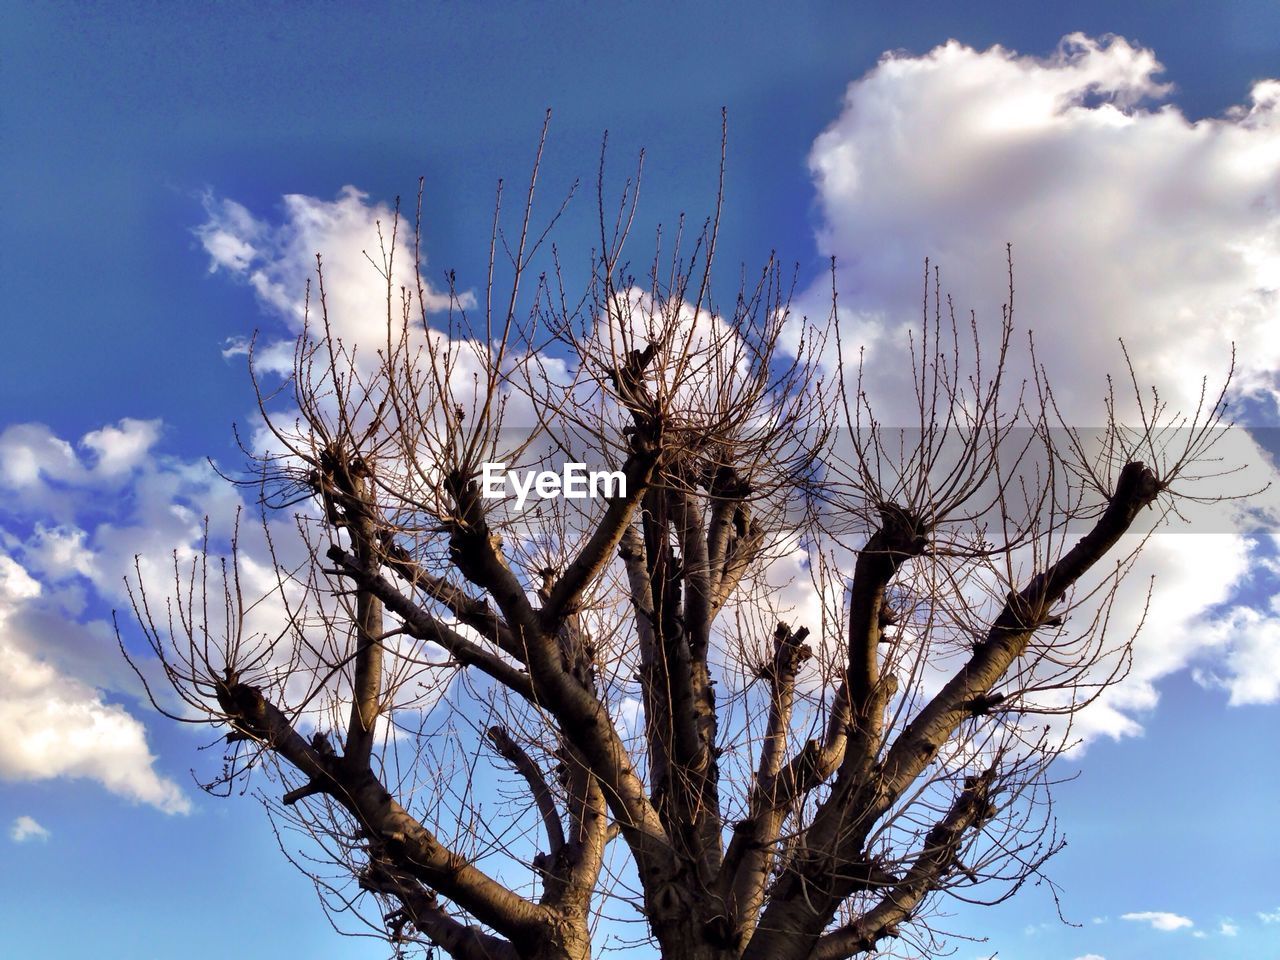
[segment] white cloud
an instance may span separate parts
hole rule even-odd
[[[155,757],[148,751],[144,726],[121,706],[105,703],[101,695],[92,688],[7,645],[0,645],[0,680],[8,694],[0,705],[0,722],[9,733],[0,745],[0,778],[17,781],[83,777],[94,780],[112,792],[132,800],[149,804],[167,813],[187,813],[191,804],[176,784],[153,771]]]
[[[104,476],[117,476],[135,469],[142,462],[158,439],[160,430],[160,420],[142,421],[125,417],[118,425],[104,427],[86,434],[80,443],[96,455],[95,469]]]
[[[1076,34],[1048,58],[1027,57],[998,46],[982,52],[953,41],[920,56],[892,53],[848,88],[840,115],[814,143],[809,157],[821,213],[818,246],[838,259],[841,333],[846,357],[866,349],[866,387],[884,423],[910,422],[906,332],[919,325],[922,259],[931,256],[965,321],[971,307],[988,344],[1000,321],[1006,290],[1004,245],[1013,243],[1018,325],[1031,329],[1066,421],[1083,426],[1102,422],[1107,373],[1125,373],[1117,337],[1124,337],[1141,383],[1155,385],[1173,409],[1194,410],[1202,377],[1225,374],[1233,341],[1238,346],[1236,392],[1269,405],[1279,398],[1280,328],[1273,322],[1280,299],[1280,81],[1256,83],[1247,104],[1220,118],[1191,121],[1171,104],[1156,56],[1117,37],[1097,40]],[[1234,508],[1192,509],[1192,536],[1159,536],[1150,544],[1111,625],[1117,639],[1138,621],[1148,573],[1156,575],[1155,602],[1137,644],[1132,675],[1078,719],[1074,730],[1083,736],[1135,734],[1142,714],[1157,703],[1157,679],[1196,663],[1239,704],[1280,701],[1280,612],[1229,607],[1261,556],[1235,532]],[[1232,431],[1226,462],[1251,464],[1245,477],[1202,481],[1198,493],[1243,492],[1276,476],[1255,442],[1245,431]],[[810,317],[825,314],[825,279],[799,300]],[[1029,371],[1027,351],[1015,352],[1010,373],[1015,382]]]
[[[627,696],[610,709],[613,720],[618,726],[622,735],[627,738],[642,735],[644,710],[642,701],[635,697]]]
[[[1076,958],[1074,960],[1105,960],[1105,957],[1098,954],[1090,953]]]
[[[1194,923],[1191,919],[1174,913],[1162,911],[1146,911],[1140,912],[1128,913],[1121,915],[1121,919],[1135,922],[1147,923],[1155,930],[1167,932],[1193,927]]]
[[[26,544],[24,559],[32,570],[56,582],[74,575],[91,576],[93,571],[93,553],[85,545],[87,532],[79,527],[63,525],[48,527],[37,521],[33,535]]]
[[[1101,734],[1115,738],[1141,733],[1139,718],[1158,704],[1157,681],[1207,656],[1220,655],[1219,646],[1232,639],[1206,623],[1215,607],[1228,601],[1237,585],[1249,575],[1254,552],[1245,538],[1227,533],[1182,534],[1164,533],[1150,538],[1138,563],[1123,585],[1108,629],[1115,640],[1126,638],[1142,625],[1133,653],[1133,665],[1125,681],[1105,691],[1100,700],[1081,714],[1074,724],[1076,734],[1088,740]],[[1152,605],[1144,611],[1146,592],[1154,576]],[[1231,676],[1239,682],[1255,682],[1252,678],[1232,671]],[[1121,549],[1135,545],[1131,542],[1120,545]]]
[[[1238,925],[1231,921],[1227,920],[1220,921],[1219,932],[1220,935],[1226,937],[1238,937],[1239,929]]]
[[[73,444],[40,424],[14,424],[0,433],[0,491],[5,494],[0,561],[0,722],[10,733],[0,745],[0,780],[90,779],[122,797],[172,813],[188,812],[191,803],[178,785],[158,772],[142,720],[132,713],[125,698],[142,698],[141,686],[119,653],[112,625],[100,618],[109,607],[130,608],[122,579],[133,571],[135,554],[143,554],[142,571],[153,596],[164,597],[172,588],[171,556],[192,557],[204,534],[204,517],[209,515],[214,539],[225,541],[241,498],[207,463],[181,461],[155,453],[161,422],[126,419],[89,432]],[[259,588],[263,577],[249,571],[249,589]],[[154,660],[142,658],[143,669],[154,669]]]
[[[10,837],[17,844],[34,840],[47,841],[51,835],[49,830],[28,815],[21,815],[14,820],[10,830]]]
[[[1280,907],[1272,912],[1267,912],[1259,911],[1257,914],[1259,920],[1265,924],[1280,924]]]
[[[0,491],[6,494],[0,507],[0,724],[10,733],[0,744],[0,782],[85,777],[121,796],[174,814],[189,811],[191,802],[179,786],[158,771],[143,721],[150,716],[141,682],[121,655],[106,610],[118,609],[124,641],[166,710],[191,716],[192,708],[173,694],[157,660],[142,641],[123,579],[140,580],[162,631],[169,624],[164,601],[174,593],[174,558],[187,565],[199,555],[207,532],[212,556],[207,580],[211,598],[223,589],[218,554],[228,550],[237,513],[246,507],[238,491],[205,462],[181,460],[152,450],[161,425],[134,421],[95,431],[79,444],[67,443],[40,424],[17,425],[0,434]],[[247,638],[277,637],[288,616],[276,591],[279,584],[260,523],[246,521],[239,530],[239,583],[247,600],[241,635]],[[300,563],[304,548],[294,530],[292,511],[274,530],[277,555],[286,566]],[[5,487],[4,460],[35,449],[35,470],[19,474],[23,485]],[[211,603],[210,630],[220,631],[221,603]],[[277,652],[286,658],[294,651],[286,637]],[[300,669],[293,680],[305,686],[310,676]]]
[[[1229,692],[1229,702],[1233,705],[1274,703],[1280,700],[1280,622],[1273,611],[1269,614],[1248,607],[1234,607],[1227,616],[1212,625],[1212,638],[1223,650],[1215,672],[1207,671],[1200,678],[1214,685],[1225,687]]]
[[[0,490],[20,499],[8,512],[38,513],[44,523],[63,521],[72,509],[74,496],[68,487],[93,487],[114,491],[147,462],[148,455],[159,437],[161,421],[124,418],[118,422],[87,433],[74,444],[54,434],[47,426],[37,423],[13,424],[0,431]]]
[[[282,198],[279,222],[258,219],[239,202],[205,195],[206,221],[194,230],[210,258],[210,272],[224,271],[251,286],[262,308],[284,320],[294,335],[302,328],[310,283],[311,317],[319,324],[320,291],[316,282],[316,256],[323,258],[325,296],[332,332],[348,345],[365,344],[370,351],[385,343],[387,316],[384,306],[389,282],[380,274],[385,252],[393,257],[392,289],[416,293],[419,279],[414,272],[412,222],[402,221],[392,242],[393,209],[385,204],[369,202],[368,194],[346,185],[332,201],[293,193]],[[293,342],[292,338],[259,344],[256,351],[261,369],[292,370]],[[422,280],[423,299],[428,312],[450,309],[452,297]],[[229,356],[246,351],[246,343],[233,339],[223,354]],[[454,306],[473,307],[474,296],[463,292]],[[398,320],[399,304],[392,306]]]
[[[25,569],[10,557],[0,554],[0,617],[5,616],[10,606],[38,596],[41,590],[40,583],[30,576]]]
[[[1096,418],[1106,372],[1122,367],[1115,337],[1124,336],[1143,380],[1155,381],[1175,406],[1188,406],[1204,373],[1225,370],[1231,340],[1240,344],[1242,385],[1268,391],[1280,362],[1280,334],[1272,323],[1280,277],[1280,114],[1272,83],[1255,86],[1251,105],[1226,118],[1190,122],[1173,106],[1146,106],[1166,94],[1155,56],[1118,38],[1102,42],[1074,34],[1048,59],[1025,58],[998,46],[982,53],[953,41],[922,56],[891,55],[849,88],[841,115],[814,143],[810,157],[823,217],[819,245],[845,266],[841,301],[847,323],[876,349],[919,318],[921,258],[932,255],[961,309],[976,308],[980,325],[998,323],[1005,293],[1003,244],[1012,241],[1022,321],[1033,328],[1070,417]]]
[[[22,424],[6,427],[0,434],[0,483],[11,489],[24,490],[39,485],[44,478],[56,480],[66,479],[79,473],[82,468],[72,445],[55,436],[42,424]]]
[[[0,725],[7,733],[0,741],[0,780],[27,781],[77,776],[94,780],[112,792],[138,802],[148,803],[168,813],[186,813],[191,805],[178,786],[154,771],[154,756],[148,751],[144,726],[120,705],[108,703],[96,687],[65,673],[32,651],[40,647],[14,625],[26,606],[35,602],[41,593],[40,584],[9,556],[0,555],[0,691]],[[44,637],[40,640],[56,646],[55,637]]]

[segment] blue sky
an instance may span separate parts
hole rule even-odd
[[[1143,373],[1177,391],[1223,367],[1227,340],[1236,339],[1253,422],[1271,424],[1280,349],[1274,292],[1280,285],[1280,88],[1254,85],[1280,75],[1280,4],[1013,4],[685,5],[221,5],[206,10],[166,5],[5,3],[1,12],[4,349],[0,366],[0,701],[34,706],[20,731],[78,745],[64,762],[10,745],[0,749],[0,928],[12,957],[223,957],[222,923],[234,921],[251,956],[384,957],[378,944],[335,937],[307,884],[283,859],[253,798],[210,799],[195,789],[188,769],[209,769],[201,737],[161,721],[140,702],[106,625],[134,551],[161,556],[190,536],[192,518],[235,506],[203,461],[236,462],[232,422],[251,423],[252,396],[241,358],[223,348],[257,328],[280,337],[286,314],[248,282],[258,268],[296,295],[311,242],[340,258],[378,207],[426,182],[424,235],[430,283],[454,268],[464,289],[482,282],[494,181],[525,177],[545,108],[555,110],[544,183],[552,194],[593,176],[603,130],[619,177],[640,146],[647,150],[641,226],[707,212],[714,191],[721,106],[729,111],[729,158],[721,262],[728,277],[774,251],[799,266],[801,304],[817,304],[828,255],[838,255],[849,329],[872,344],[898,312],[926,254],[939,259],[961,302],[998,316],[1005,240],[1016,244],[1022,318],[1048,346],[1066,402],[1088,410],[1123,332]],[[1147,628],[1132,683],[1085,728],[1092,741],[1058,794],[1058,818],[1070,844],[1052,865],[1068,927],[1042,887],[990,911],[954,906],[953,930],[989,941],[958,944],[957,957],[1274,960],[1280,947],[1276,743],[1280,728],[1280,661],[1271,546],[1215,530],[1167,538],[1150,560],[1173,598]],[[557,238],[565,251],[589,245],[589,195]],[[216,239],[256,242],[260,258],[239,264]],[[1044,104],[1075,95],[1075,113]]]

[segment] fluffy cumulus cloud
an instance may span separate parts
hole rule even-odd
[[[50,831],[29,815],[21,815],[14,819],[10,829],[10,838],[16,843],[22,843],[32,841],[47,841],[51,835]]]
[[[127,418],[116,425],[109,425],[87,433],[81,440],[81,445],[93,454],[94,461],[93,469],[104,476],[113,477],[129,473],[141,463],[159,438],[160,424],[158,420],[141,421]]]
[[[0,721],[8,732],[0,748],[0,777],[11,780],[40,780],[61,777],[85,777],[98,782],[112,792],[170,813],[188,812],[191,804],[178,786],[154,770],[155,758],[147,747],[145,727],[120,705],[105,703],[101,692],[6,642],[0,643],[0,682],[6,694],[0,705]]]
[[[1234,606],[1228,614],[1214,622],[1209,630],[1208,637],[1220,652],[1220,656],[1206,667],[1197,669],[1196,678],[1207,685],[1227,689],[1231,705],[1275,703],[1280,700],[1280,619],[1280,600],[1273,596],[1265,610],[1242,606]]]
[[[20,495],[26,508],[40,506],[49,516],[59,516],[69,504],[64,492],[69,487],[95,485],[106,488],[118,486],[143,463],[159,438],[160,421],[125,418],[117,423],[89,432],[75,444],[56,436],[43,425],[34,423],[5,425],[0,431],[0,486]]]
[[[1120,589],[1108,628],[1115,640],[1136,635],[1130,674],[1077,718],[1074,731],[1086,741],[1100,735],[1119,737],[1141,733],[1140,716],[1158,705],[1158,680],[1193,664],[1214,663],[1215,682],[1233,690],[1248,688],[1258,683],[1258,674],[1237,661],[1236,649],[1251,642],[1249,637],[1229,633],[1225,622],[1244,616],[1248,608],[1229,606],[1242,584],[1247,583],[1257,559],[1257,541],[1229,533],[1159,534],[1148,541],[1137,564]],[[1224,622],[1216,612],[1226,605],[1233,611]],[[1136,537],[1130,537],[1124,546],[1137,547]],[[1150,588],[1152,603],[1145,602]]]
[[[162,428],[158,421],[122,420],[68,441],[40,424],[12,425],[0,434],[0,720],[9,734],[0,745],[0,780],[23,781],[69,778],[91,779],[121,797],[174,814],[190,810],[190,800],[175,782],[158,771],[141,714],[128,705],[142,696],[139,681],[119,656],[114,631],[104,614],[112,607],[129,608],[123,577],[134,570],[134,554],[143,554],[142,577],[161,596],[173,575],[163,558],[192,556],[205,533],[204,516],[212,517],[212,535],[225,537],[240,500],[207,464],[176,461],[154,451]]]
[[[1050,57],[1029,57],[999,46],[980,51],[953,41],[922,55],[887,54],[873,70],[849,86],[839,115],[813,144],[809,159],[818,199],[820,249],[837,259],[842,347],[865,351],[865,387],[885,421],[911,423],[907,333],[919,325],[923,258],[931,257],[965,322],[972,307],[985,342],[992,342],[1008,292],[1005,244],[1013,244],[1016,324],[1031,331],[1066,422],[1084,427],[1102,423],[1108,372],[1126,381],[1122,337],[1140,383],[1156,387],[1172,409],[1194,410],[1205,375],[1220,383],[1237,348],[1232,404],[1258,418],[1276,410],[1280,364],[1280,120],[1280,81],[1256,83],[1245,104],[1215,118],[1191,120],[1176,107],[1155,54],[1119,38],[1071,36]],[[1154,537],[1112,628],[1120,632],[1138,622],[1148,574],[1156,577],[1156,594],[1129,681],[1102,700],[1076,727],[1084,736],[1133,734],[1156,699],[1156,679],[1194,664],[1198,676],[1227,690],[1232,704],[1280,701],[1280,610],[1238,602],[1267,550],[1240,534],[1238,509],[1192,508],[1190,535]],[[1201,481],[1197,494],[1241,493],[1274,477],[1274,469],[1252,433],[1235,429],[1223,442],[1226,461],[1249,464],[1245,475]],[[810,316],[825,314],[822,283],[800,299]],[[1015,348],[1014,382],[1030,372],[1028,350]],[[1121,416],[1134,417],[1137,406],[1118,391]]]
[[[1191,919],[1172,912],[1160,911],[1146,911],[1122,914],[1121,919],[1129,921],[1148,924],[1152,929],[1164,932],[1170,932],[1193,927],[1194,923]]]
[[[164,633],[174,629],[182,646],[182,618],[166,604],[175,591],[175,561],[186,579],[207,541],[211,555],[207,573],[209,630],[218,637],[223,629],[222,572],[217,556],[228,553],[233,537],[238,545],[238,585],[247,601],[242,620],[234,625],[248,644],[279,635],[287,620],[266,532],[258,522],[237,523],[247,507],[236,489],[207,462],[182,460],[155,449],[161,423],[125,420],[68,440],[40,424],[18,424],[0,433],[0,723],[9,733],[0,744],[0,782],[80,778],[93,781],[117,795],[174,814],[191,810],[189,795],[164,773],[149,743],[146,722],[154,717],[139,670],[166,711],[191,715],[192,708],[173,693],[135,618],[134,600],[146,596],[153,627]],[[273,522],[274,557],[287,567],[303,562],[292,513]],[[121,655],[110,611],[118,610],[122,639],[133,660],[132,667]],[[187,583],[199,612],[202,574]],[[290,657],[293,648],[284,642],[279,656]],[[198,636],[202,626],[198,611],[192,628]],[[306,671],[298,671],[296,684],[307,683]]]
[[[309,307],[313,321],[320,321],[320,292],[317,280],[317,256],[322,257],[325,299],[331,330],[349,344],[368,344],[372,350],[386,341],[387,266],[392,289],[412,291],[416,299],[420,279],[422,299],[413,303],[433,312],[474,305],[474,296],[464,292],[457,299],[425,282],[415,271],[411,222],[395,225],[396,211],[384,204],[370,202],[367,194],[347,185],[333,201],[297,194],[283,197],[278,219],[259,219],[236,200],[205,196],[206,221],[195,230],[210,260],[210,271],[222,271],[250,285],[262,307],[285,321],[293,334],[300,330]],[[288,371],[292,368],[292,338],[260,346],[259,360],[263,367]],[[245,350],[244,341],[232,341],[229,351]],[[398,299],[392,310],[399,317]]]
[[[1073,34],[1049,59],[1026,57],[997,46],[981,52],[953,41],[922,56],[891,55],[849,88],[841,115],[813,144],[810,158],[822,216],[819,245],[843,264],[842,299],[848,320],[874,348],[894,343],[902,325],[918,317],[922,256],[932,256],[961,309],[976,308],[980,323],[998,322],[1006,291],[1004,243],[1013,243],[1019,317],[1034,331],[1069,415],[1096,422],[1104,374],[1121,365],[1115,339],[1123,335],[1143,381],[1154,382],[1177,407],[1193,402],[1202,375],[1225,371],[1232,340],[1239,344],[1241,388],[1273,393],[1275,371],[1280,368],[1280,335],[1273,323],[1280,270],[1280,81],[1258,83],[1246,105],[1221,118],[1192,122],[1169,103],[1156,56],[1119,38],[1100,41]]]

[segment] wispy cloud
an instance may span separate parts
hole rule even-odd
[[[1194,923],[1191,919],[1175,913],[1162,911],[1145,911],[1122,914],[1121,919],[1136,922],[1146,923],[1156,930],[1167,932],[1193,927]]]

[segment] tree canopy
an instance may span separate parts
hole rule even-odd
[[[1150,525],[1173,509],[1194,464],[1204,461],[1223,423],[1223,393],[1206,392],[1200,409],[1178,418],[1134,387],[1138,426],[1125,425],[1111,395],[1093,432],[1064,423],[1032,341],[1015,332],[1012,297],[998,323],[958,318],[926,264],[921,319],[894,355],[900,394],[876,397],[834,299],[828,317],[800,317],[790,304],[794,280],[774,259],[722,301],[713,278],[719,217],[659,239],[648,268],[633,271],[626,257],[636,190],[608,209],[600,186],[598,243],[581,289],[571,289],[558,252],[533,217],[537,166],[517,228],[506,234],[495,216],[489,278],[476,305],[455,294],[441,310],[424,287],[394,283],[398,219],[372,264],[386,279],[385,339],[353,343],[334,330],[320,263],[288,377],[258,376],[261,422],[247,446],[264,518],[241,528],[271,550],[273,569],[251,569],[234,544],[177,567],[169,605],[136,586],[135,611],[178,702],[137,662],[160,710],[225,733],[225,770],[208,789],[224,790],[260,771],[271,815],[308,838],[297,860],[334,914],[359,916],[398,945],[429,944],[460,960],[522,957],[571,960],[645,943],[668,959],[831,960],[875,954],[893,942],[926,955],[937,946],[930,915],[944,895],[994,903],[1034,878],[1062,843],[1051,813],[1052,762],[1074,743],[1071,719],[1125,673],[1131,636],[1108,632],[1110,604]],[[571,462],[619,477],[599,496],[490,497],[485,470],[560,471]]]

